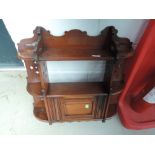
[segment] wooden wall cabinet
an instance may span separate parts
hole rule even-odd
[[[79,30],[72,30],[67,32],[62,36],[54,36],[50,34],[50,32],[41,27],[37,27],[34,31],[34,37],[27,39],[22,39],[18,45],[18,57],[24,60],[27,71],[27,89],[29,93],[33,96],[34,100],[34,115],[41,120],[48,121],[50,124],[54,122],[74,121],[91,120],[98,120],[100,119],[104,121],[105,119],[113,116],[117,111],[117,105],[119,96],[123,88],[124,82],[123,76],[124,72],[123,67],[126,60],[133,55],[132,44],[129,39],[125,38],[121,38],[117,36],[117,30],[113,26],[109,26],[102,31],[100,35],[96,36],[88,36],[86,32],[83,32]],[[73,61],[76,60],[106,61],[105,75],[102,82],[86,82],[64,83],[50,83],[48,78],[48,74],[47,70],[46,61]]]

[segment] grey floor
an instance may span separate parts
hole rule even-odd
[[[39,121],[33,116],[32,109],[32,103],[33,101],[31,96],[27,93],[26,88],[26,75],[25,71],[1,71],[0,74],[0,134],[87,134],[141,134],[155,134],[155,129],[144,130],[138,131],[128,130],[123,127],[117,115],[115,116],[111,119],[106,121],[106,123],[101,123],[101,121],[97,121],[85,122],[63,123],[56,123],[50,126],[46,123]]]

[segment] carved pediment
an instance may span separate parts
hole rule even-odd
[[[73,60],[74,59],[79,59],[75,57],[80,57],[84,59],[90,59],[89,57],[93,55],[100,55],[100,57],[107,59],[109,55],[110,56],[116,57],[117,53],[120,57],[124,57],[127,53],[128,54],[132,47],[131,46],[130,40],[126,38],[121,38],[117,36],[117,32],[119,32],[113,26],[109,26],[102,30],[100,34],[96,36],[92,36],[88,35],[86,31],[82,31],[77,29],[74,29],[69,31],[65,31],[63,35],[61,36],[55,36],[50,33],[50,31],[48,31],[42,27],[38,27],[33,31],[34,35],[32,38],[26,39],[21,40],[21,41],[18,45],[19,52],[19,57],[26,58],[35,57],[37,53],[40,55],[51,58],[54,56],[59,57],[66,57],[68,60],[71,56]]]

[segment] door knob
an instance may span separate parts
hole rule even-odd
[[[90,105],[89,104],[85,104],[85,108],[88,109],[90,108]]]

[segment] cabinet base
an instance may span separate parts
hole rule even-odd
[[[64,120],[61,120],[52,122],[52,123],[61,122],[61,123],[66,122],[74,122],[89,121],[101,121],[101,119],[103,123],[108,119],[112,118],[117,112],[116,108],[114,112],[114,109],[111,108],[110,114],[109,112],[106,119],[102,120],[102,118],[93,118],[89,119],[91,118],[87,119],[84,119],[80,118],[82,119],[78,119],[66,120],[68,121]],[[40,107],[34,107],[33,112],[34,115],[36,119],[38,119],[40,121],[48,123],[48,120],[46,112],[44,108]]]

